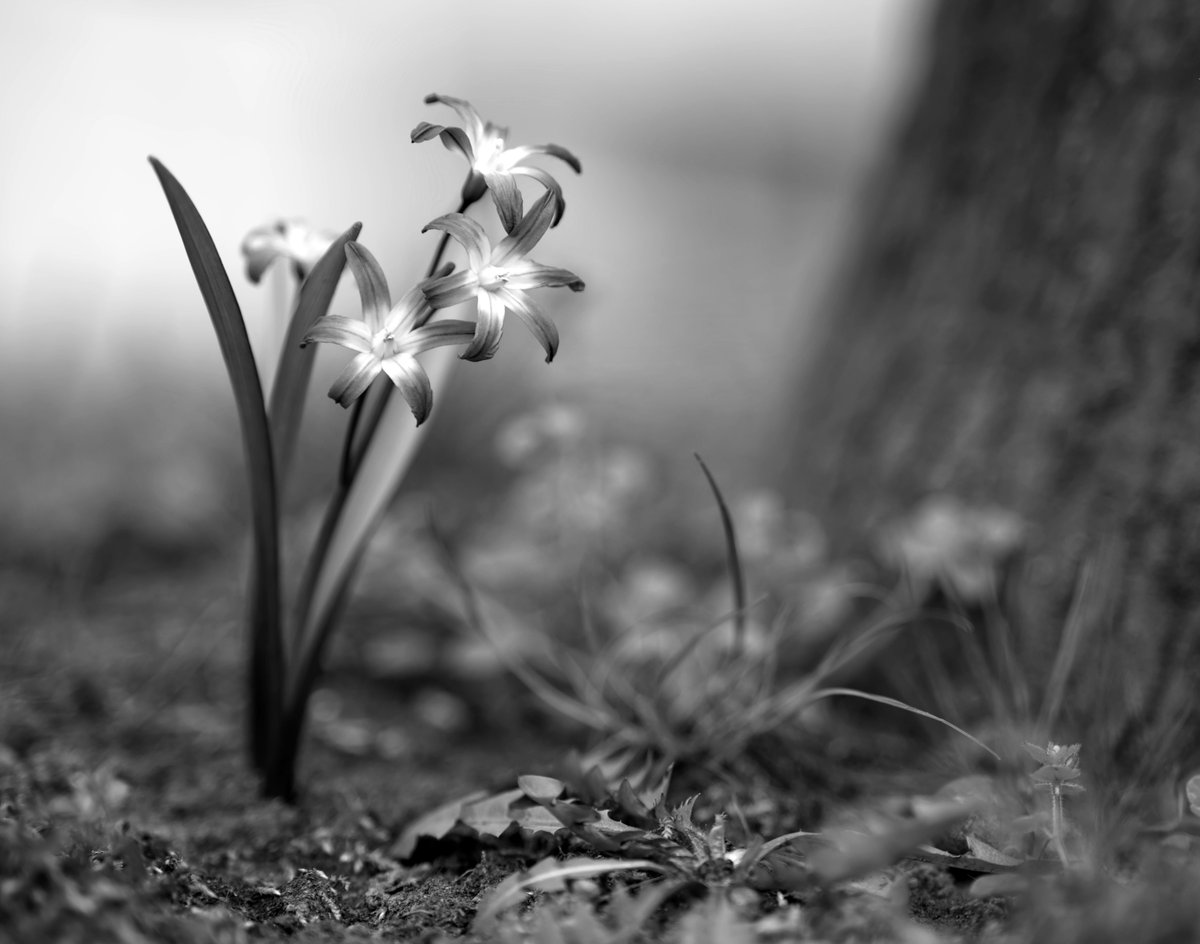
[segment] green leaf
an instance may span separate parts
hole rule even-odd
[[[566,791],[566,784],[562,781],[554,778],[538,775],[523,775],[518,778],[518,785],[525,794],[532,799],[540,801],[554,801]]]
[[[979,807],[969,802],[948,802],[935,805],[916,816],[891,818],[874,824],[867,832],[844,829],[825,834],[832,845],[816,850],[809,860],[813,873],[822,881],[828,884],[845,881],[891,865],[897,860],[917,852],[926,853],[927,843],[950,827],[968,818]]]
[[[173,175],[154,157],[148,158],[166,195],[195,277],[215,329],[234,394],[247,464],[253,522],[254,551],[250,611],[251,641],[250,696],[251,755],[257,769],[265,770],[278,728],[283,696],[283,658],[280,602],[277,494],[270,434],[260,380],[236,296],[208,230],[191,199]]]
[[[464,805],[460,817],[463,823],[485,836],[498,837],[515,823],[521,828],[536,833],[554,833],[563,828],[563,824],[539,806],[521,805],[525,798],[522,790],[514,789]]]
[[[694,456],[705,476],[718,506],[726,544],[727,562],[733,591],[734,607],[735,652],[741,654],[744,642],[746,617],[746,595],[744,571],[740,559],[735,529],[730,512],[715,478],[700,455],[697,452]]]
[[[811,702],[828,697],[842,695],[870,701],[889,706],[929,719],[945,726],[971,741],[998,760],[1001,756],[977,738],[951,722],[933,713],[917,708],[899,700],[854,689],[839,687],[832,687],[813,692]]]
[[[465,806],[486,798],[487,794],[483,791],[476,791],[439,806],[422,815],[405,827],[389,851],[391,855],[403,860],[411,856],[420,838],[427,837],[438,839],[443,838],[459,821]]]
[[[531,805],[521,788],[490,795],[481,791],[476,791],[435,808],[411,823],[404,829],[391,850],[393,855],[405,860],[411,855],[421,837],[440,839],[461,823],[482,836],[498,837],[515,824],[521,829],[534,833],[555,833],[564,828],[564,824],[549,811],[538,805]]]
[[[1020,867],[1022,861],[999,850],[985,841],[970,833],[964,834],[970,855],[984,863],[999,869],[1010,869]]]
[[[299,297],[286,334],[270,396],[269,415],[275,451],[275,466],[280,484],[286,481],[304,409],[307,390],[315,357],[315,345],[301,347],[301,342],[313,324],[327,313],[346,263],[345,245],[358,237],[363,224],[356,222],[331,245],[307,276],[301,287]]]
[[[545,891],[560,891],[566,888],[566,881],[587,878],[627,870],[663,872],[662,866],[649,860],[601,859],[579,857],[561,861],[551,858],[541,860],[527,872],[510,875],[495,888],[480,905],[471,929],[477,934],[486,932],[501,912],[523,900],[527,891],[535,889]]]

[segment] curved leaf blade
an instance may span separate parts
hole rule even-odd
[[[259,376],[238,302],[213,240],[195,205],[177,179],[154,157],[148,158],[163,189],[181,237],[196,280],[215,329],[235,399],[246,458],[251,501],[254,547],[250,609],[251,645],[250,690],[250,730],[252,759],[257,769],[264,770],[282,710],[283,680],[277,497],[271,439]]]
[[[744,650],[746,615],[746,586],[744,570],[740,558],[735,528],[729,509],[722,492],[708,466],[697,452],[694,457],[700,466],[717,503],[726,545],[727,560],[734,600],[735,651],[741,654]]]
[[[356,222],[335,240],[310,272],[301,286],[298,300],[286,333],[274,382],[270,393],[269,416],[275,451],[275,466],[281,488],[287,477],[305,405],[305,400],[316,354],[314,345],[301,347],[301,342],[313,324],[327,313],[346,263],[345,244],[358,238],[362,226],[361,222]]]
[[[658,863],[644,859],[597,859],[577,857],[560,861],[551,857],[541,860],[526,872],[513,873],[495,887],[481,903],[472,924],[472,931],[478,934],[489,931],[502,911],[519,903],[530,890],[557,891],[565,889],[567,880],[576,880],[630,870],[664,873],[668,870]]]

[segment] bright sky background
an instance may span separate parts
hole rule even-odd
[[[21,409],[30,371],[64,398],[62,414],[86,417],[111,400],[125,409],[176,373],[223,383],[218,351],[167,207],[145,158],[154,153],[180,178],[203,213],[232,274],[254,338],[267,351],[278,284],[253,289],[241,276],[237,247],[247,228],[280,215],[303,216],[337,230],[362,219],[364,241],[383,261],[398,295],[423,268],[434,243],[419,227],[453,206],[466,165],[436,142],[412,146],[407,134],[419,120],[452,121],[453,112],[421,103],[432,90],[471,99],[485,116],[511,126],[514,143],[560,142],[582,157],[583,176],[547,161],[566,189],[569,209],[563,226],[546,237],[535,258],[577,270],[589,284],[582,297],[547,291],[542,297],[564,331],[561,357],[549,368],[519,323],[511,323],[497,371],[478,382],[487,392],[507,370],[618,412],[640,403],[639,417],[699,427],[736,417],[757,398],[778,396],[805,314],[819,299],[844,233],[850,194],[861,183],[913,71],[925,6],[922,0],[745,0],[734,2],[607,0],[602,3],[347,0],[47,0],[4,4],[0,13],[0,301],[0,392],[9,408]],[[338,310],[357,314],[353,293],[342,292]]]

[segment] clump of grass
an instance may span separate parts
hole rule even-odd
[[[733,609],[657,645],[644,648],[644,628],[633,625],[602,639],[587,608],[583,607],[584,643],[580,648],[558,641],[550,648],[549,665],[540,665],[500,645],[480,599],[446,542],[440,541],[447,565],[465,600],[468,620],[480,634],[497,641],[496,650],[511,670],[548,708],[596,733],[601,742],[592,757],[644,752],[669,761],[689,761],[718,766],[741,754],[751,740],[802,719],[806,711],[819,702],[838,697],[857,698],[905,711],[948,727],[987,752],[991,750],[972,735],[942,717],[891,697],[830,683],[839,671],[906,624],[911,613],[887,613],[859,630],[837,638],[810,669],[794,680],[781,679],[780,654],[789,623],[786,611],[765,627],[750,618],[760,601],[749,601],[735,527],[719,486],[706,465],[697,457],[718,506],[733,594]]]

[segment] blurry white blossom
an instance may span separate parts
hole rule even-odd
[[[982,603],[993,596],[1001,565],[1023,544],[1027,528],[1021,518],[1014,513],[995,507],[970,507],[949,495],[935,495],[927,499],[908,517],[886,530],[879,541],[884,560],[904,571],[910,580],[917,599],[923,599],[935,587],[940,587],[949,595],[966,604]]]

